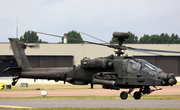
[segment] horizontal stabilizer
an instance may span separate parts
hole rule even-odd
[[[23,70],[22,69],[21,67],[10,67],[6,68],[3,72],[4,73],[19,73]]]

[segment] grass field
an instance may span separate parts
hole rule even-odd
[[[37,88],[41,90],[46,90],[44,89],[51,90],[66,89],[90,89],[90,85],[78,85],[64,84],[29,84],[28,87],[20,87],[20,85],[12,86],[12,88],[10,89],[5,89],[1,91],[18,91],[23,90],[21,91],[30,90],[36,90]],[[100,85],[95,85],[93,89],[100,89],[103,87]]]

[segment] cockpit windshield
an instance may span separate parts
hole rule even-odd
[[[158,72],[162,72],[162,69],[146,61],[145,60],[145,65],[149,65],[149,66],[152,70],[156,70]]]
[[[162,69],[152,64],[145,60],[141,59],[131,59],[133,60],[129,60],[127,71],[132,73],[136,73],[141,71],[141,67],[142,68],[142,72],[143,71],[154,76],[158,75],[156,74],[159,73],[163,72]]]

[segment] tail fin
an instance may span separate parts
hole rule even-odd
[[[12,49],[15,56],[15,58],[17,62],[19,67],[21,67],[23,71],[26,71],[30,69],[31,67],[28,60],[26,55],[24,51],[26,49],[26,45],[24,43],[20,42],[18,38],[9,38]]]

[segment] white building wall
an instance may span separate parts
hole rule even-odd
[[[101,57],[110,56],[108,55],[114,54],[114,49],[103,46],[96,45],[92,44],[40,44],[40,48],[39,49],[35,48],[36,49],[27,48],[25,51],[27,55],[70,55],[74,56],[74,64],[76,65],[80,64],[80,60],[84,58],[82,57],[88,57],[92,59],[94,58]],[[150,49],[175,51],[180,51],[180,44],[125,44],[126,46],[136,48]],[[13,55],[12,51],[10,48],[10,44],[8,43],[0,43],[0,55]],[[130,51],[126,50],[125,53],[126,54],[130,56],[134,55],[135,56],[152,56],[152,54],[143,53],[139,52]],[[167,56],[180,56],[180,54],[170,53],[157,53],[159,54]]]

